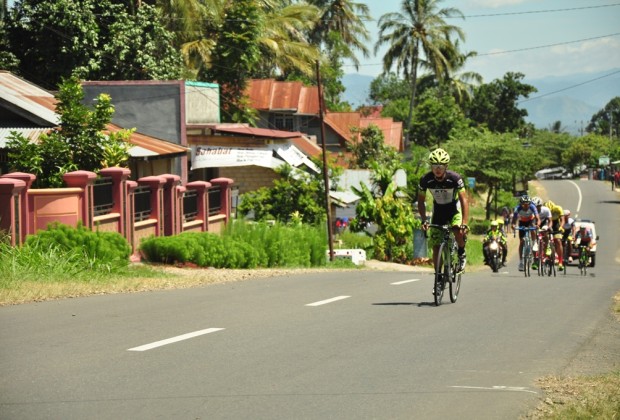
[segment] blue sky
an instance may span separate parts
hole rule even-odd
[[[462,51],[477,51],[478,56],[469,60],[466,69],[481,74],[486,83],[501,77],[508,71],[525,73],[525,80],[579,73],[593,73],[620,68],[620,0],[442,0],[441,7],[456,7],[467,17],[463,19],[451,19],[451,23],[464,29],[466,37]],[[372,52],[377,38],[377,22],[384,13],[401,11],[402,0],[356,0],[369,6],[373,21],[366,24],[373,38],[369,44]],[[358,73],[376,77],[382,70],[382,57],[386,47],[375,56],[362,60]],[[355,67],[347,65],[344,69],[345,73],[356,73]]]

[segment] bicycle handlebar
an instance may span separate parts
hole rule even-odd
[[[516,237],[516,232],[517,230],[526,231],[533,231],[538,229],[538,227],[528,227],[518,226],[520,227],[515,227],[513,231],[513,237]]]

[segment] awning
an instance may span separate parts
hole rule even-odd
[[[230,148],[210,146],[191,145],[192,159],[191,170],[203,168],[224,167],[250,166],[252,165],[273,168],[281,165],[285,163],[278,159],[273,159],[273,152],[270,150],[261,150],[245,148]]]

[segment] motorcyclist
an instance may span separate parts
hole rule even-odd
[[[487,232],[482,242],[483,252],[485,263],[485,265],[490,265],[490,259],[491,251],[490,246],[494,239],[501,246],[502,250],[502,266],[506,266],[507,248],[507,241],[505,236],[501,230],[499,229],[499,225],[498,221],[492,221],[490,229]]]

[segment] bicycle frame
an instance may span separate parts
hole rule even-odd
[[[532,240],[530,232],[537,230],[537,227],[522,227],[518,226],[512,235],[516,236],[516,231],[525,231],[525,234],[523,238],[522,258],[525,278],[531,276],[531,264],[533,260],[533,253],[532,251],[533,247]]]
[[[587,245],[581,245],[580,243],[579,248],[579,257],[578,264],[580,271],[581,275],[584,276],[587,274],[587,270],[589,255],[589,251]]]
[[[461,273],[457,272],[458,263],[457,246],[452,229],[454,227],[447,225],[428,224],[430,228],[434,228],[443,231],[443,236],[441,244],[440,242],[437,258],[437,265],[435,274],[434,289],[434,298],[436,306],[441,305],[445,288],[449,284],[451,302],[455,303],[457,300],[461,282]]]

